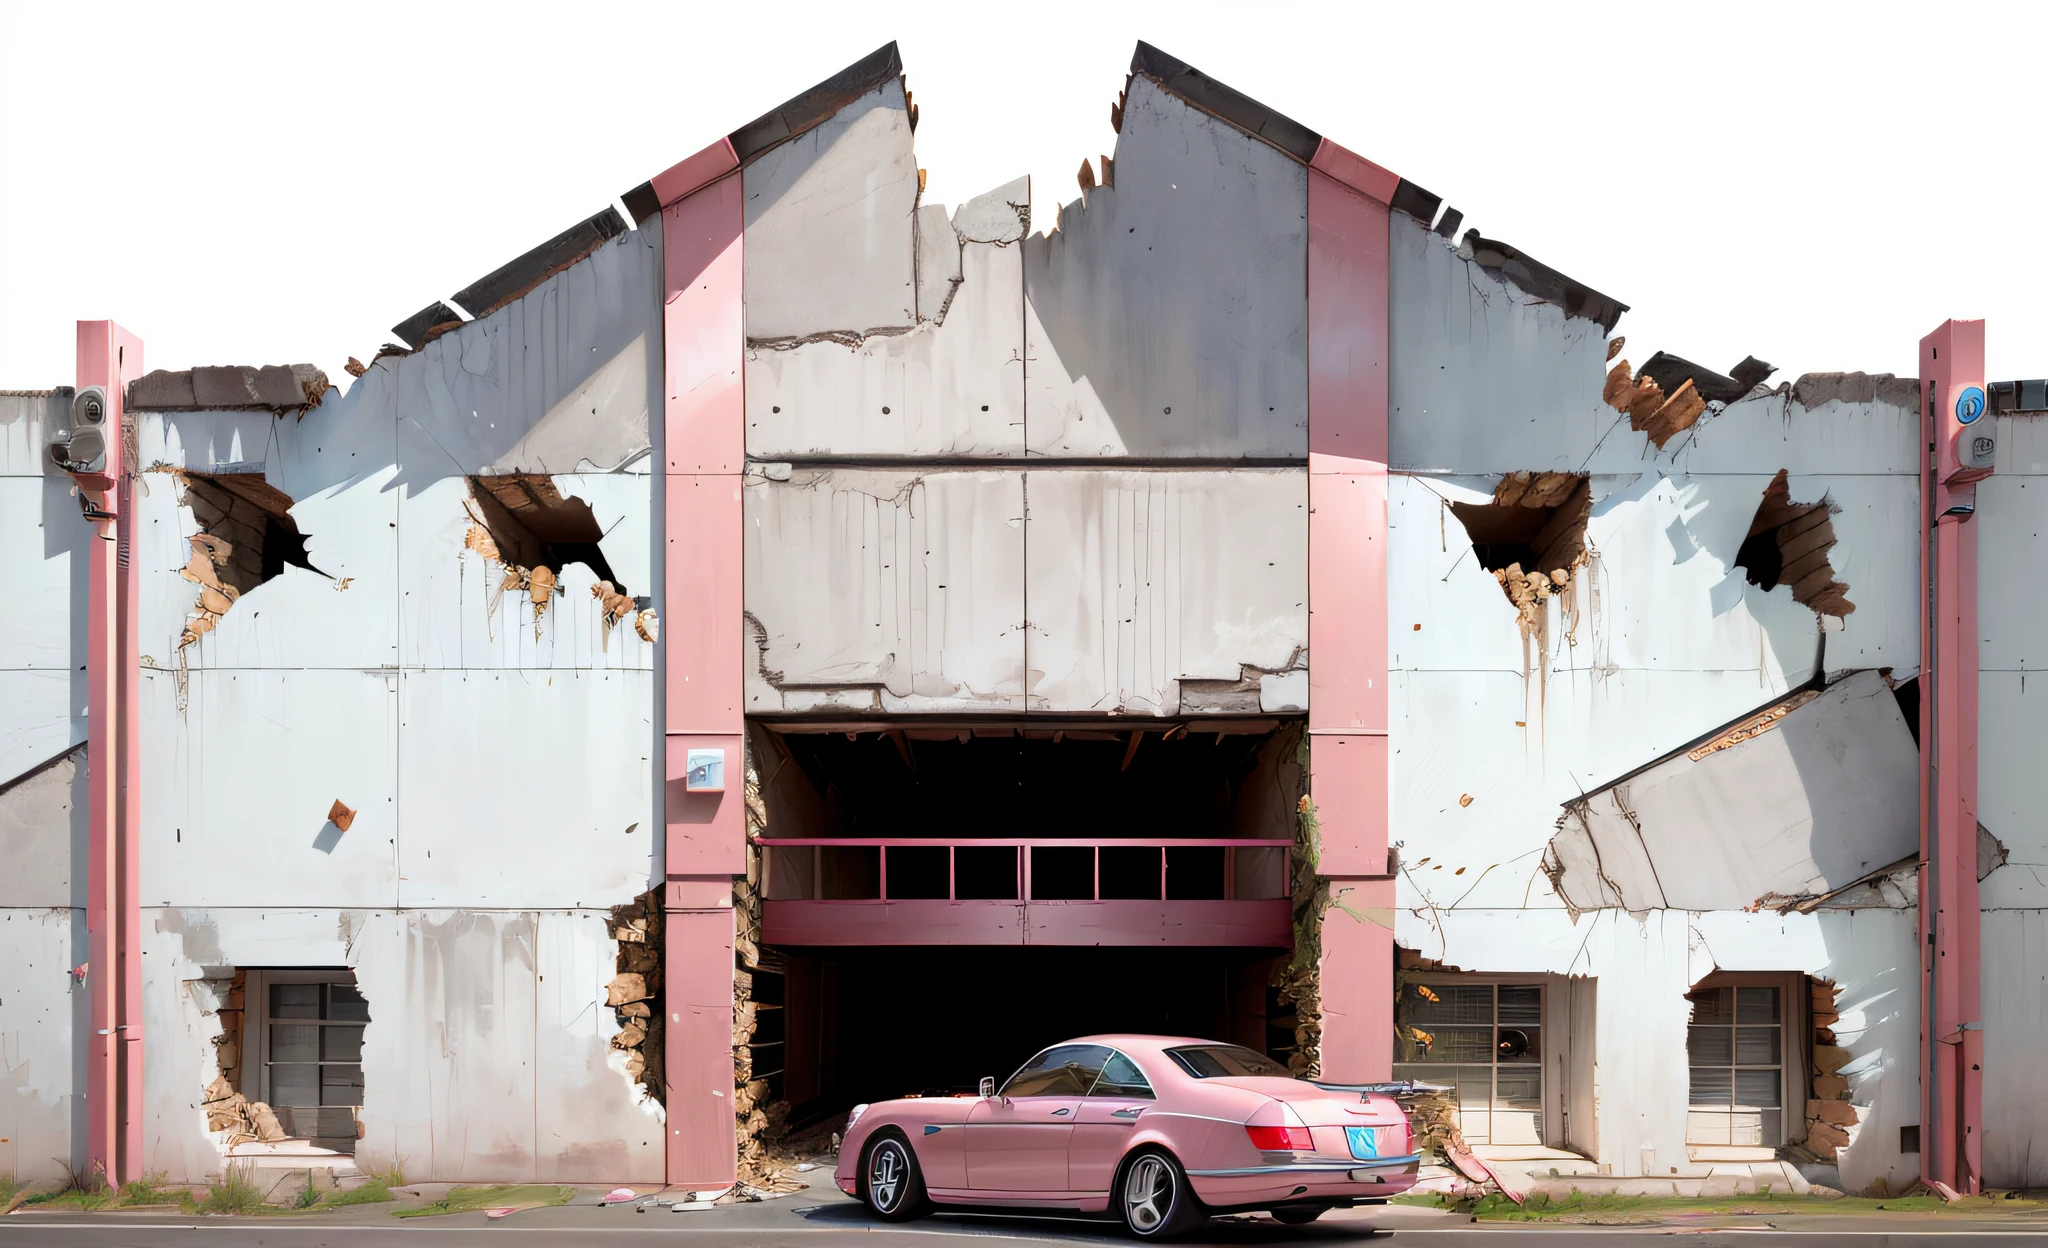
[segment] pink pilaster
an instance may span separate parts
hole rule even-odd
[[[1389,360],[1388,204],[1400,179],[1325,139],[1308,173],[1309,581],[1311,786],[1319,829],[1319,873],[1328,878],[1334,903],[1324,916],[1322,935],[1322,1073],[1354,1082],[1389,1078],[1392,1059],[1393,884],[1388,877],[1388,748],[1386,563]]]
[[[664,605],[666,768],[665,1071],[668,1082],[666,1172],[670,1185],[702,1189],[728,1185],[736,1176],[732,1051],[734,918],[730,898],[731,875],[744,869],[741,491],[744,451],[741,181],[728,142],[723,139],[653,180],[662,208],[664,263],[665,600]],[[686,786],[687,757],[692,749],[724,752],[723,792],[690,792]]]
[[[84,494],[105,517],[91,521],[95,535],[88,555],[88,770],[90,779],[87,919],[90,938],[87,977],[92,1019],[87,1072],[87,1165],[117,1184],[144,1172],[142,1118],[144,1057],[139,908],[139,666],[137,640],[138,579],[132,557],[132,465],[125,462],[124,387],[143,370],[142,341],[109,320],[77,323],[77,387],[100,386],[107,390],[105,470],[95,479],[79,479]]]
[[[1924,434],[1935,452],[1922,471],[1925,605],[1921,702],[1922,858],[1920,900],[1922,965],[1922,1175],[1970,1194],[1980,1190],[1982,1167],[1981,913],[1976,868],[1978,701],[1977,583],[1974,514],[1976,483],[1989,469],[1965,470],[1957,454],[1957,438],[1990,433],[1992,418],[1985,409],[1983,321],[1948,321],[1920,342]]]

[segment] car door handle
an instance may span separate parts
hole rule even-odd
[[[1053,1116],[1062,1116],[1066,1115],[1071,1111],[1067,1108],[1062,1108],[1051,1111]]]
[[[1112,1111],[1110,1116],[1114,1117],[1134,1120],[1140,1116],[1142,1109],[1138,1108],[1126,1108]]]

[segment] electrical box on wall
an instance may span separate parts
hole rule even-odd
[[[724,791],[724,771],[725,751],[721,749],[689,749],[686,756],[685,790],[691,793],[715,793]]]

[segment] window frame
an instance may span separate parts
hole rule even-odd
[[[366,1031],[372,1020],[359,1023],[342,1020],[273,1018],[270,988],[279,985],[320,985],[343,984],[362,992],[353,967],[326,968],[244,968],[244,1095],[278,1109],[273,1086],[269,1031],[274,1021],[289,1025],[310,1025],[320,1029],[334,1025],[360,1027]],[[283,1106],[290,1110],[305,1109],[348,1110],[359,1123],[362,1105],[350,1106]],[[311,1063],[285,1063],[293,1065],[352,1065],[362,1069],[364,1063],[360,1057],[354,1062],[317,1060]],[[249,1095],[249,1064],[253,1063],[256,1095]],[[293,1138],[333,1138],[298,1136]]]
[[[1049,1046],[1037,1052],[1007,1078],[996,1094],[1006,1100],[1027,1097],[1062,1097],[1069,1096],[1084,1097],[1088,1095],[1087,1089],[1077,1093],[1034,1092],[1012,1093],[1010,1087],[1024,1071],[1041,1058],[1062,1049],[1096,1049],[1108,1054],[1118,1052],[1111,1046],[1095,1043],[1070,1041]],[[1099,1079],[1101,1071],[1098,1067],[1089,1083],[1090,1090]]]
[[[1813,1042],[1810,1009],[1810,977],[1802,972],[1733,972],[1716,970],[1698,979],[1680,997],[1686,1008],[1679,1034],[1680,1053],[1686,1057],[1687,1081],[1682,1105],[1686,1114],[1685,1145],[1689,1161],[1718,1161],[1767,1160],[1775,1157],[1781,1149],[1804,1141],[1807,1135],[1806,1104],[1810,1094],[1810,1047]],[[1780,992],[1780,1145],[1741,1145],[1694,1142],[1691,1137],[1691,1065],[1688,1048],[1691,1017],[1690,993],[1721,988],[1737,989],[1747,987],[1776,987]],[[1730,1062],[1730,1071],[1744,1068],[1742,1064]],[[1751,1064],[1747,1069],[1769,1069]]]
[[[1499,1076],[1501,1064],[1497,1050],[1492,1054],[1489,1070],[1488,1143],[1473,1145],[1477,1148],[1545,1147],[1567,1149],[1570,1086],[1573,1072],[1572,1038],[1569,1034],[1569,994],[1564,990],[1569,978],[1547,973],[1472,973],[1456,971],[1408,972],[1407,985],[1487,987],[1494,989],[1493,1028],[1496,1033],[1502,1028],[1499,1019],[1499,988],[1530,987],[1539,989],[1540,1059],[1535,1063],[1509,1063],[1511,1070],[1535,1069],[1538,1073],[1539,1145],[1501,1145],[1493,1140],[1492,1116],[1495,1103],[1499,1101]],[[1478,1066],[1474,1063],[1428,1060],[1400,1061],[1397,1041],[1394,1066]],[[1459,1107],[1461,1130],[1463,1109]]]
[[[1121,1057],[1130,1065],[1144,1085],[1144,1093],[1122,1092],[1110,1093],[1097,1091],[1107,1073],[1109,1062],[1105,1061],[1102,1068],[1086,1096],[1090,1098],[1142,1100],[1157,1100],[1157,1091],[1150,1076],[1134,1057],[1122,1050],[1113,1046],[1103,1046],[1109,1048],[1112,1058]]]

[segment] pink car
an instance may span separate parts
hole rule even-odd
[[[1252,1050],[1211,1040],[1103,1034],[1046,1048],[1010,1077],[998,1093],[986,1078],[979,1097],[907,1098],[856,1107],[849,1118],[836,1175],[838,1186],[888,1221],[914,1217],[934,1205],[1113,1211],[1138,1238],[1159,1239],[1183,1232],[1213,1213],[1266,1209],[1284,1224],[1308,1223],[1330,1208],[1382,1202],[1412,1186],[1419,1170],[1405,1113],[1382,1088],[1320,1084],[1291,1077],[1285,1067]]]

